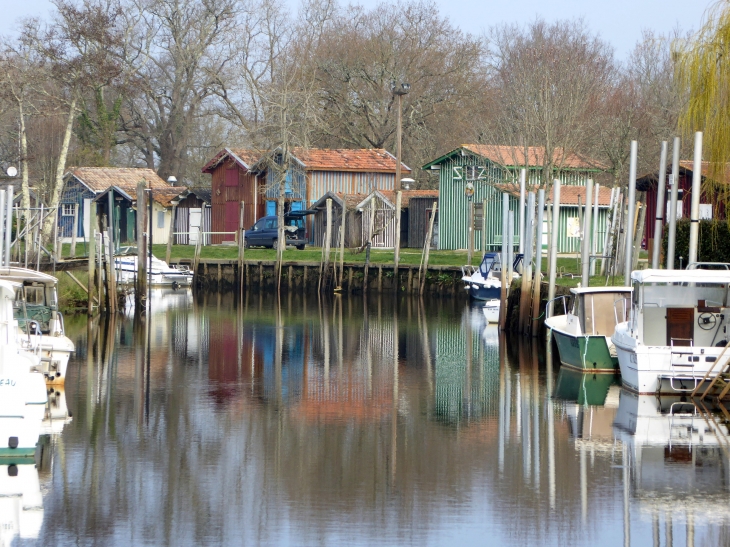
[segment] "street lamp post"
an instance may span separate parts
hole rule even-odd
[[[396,145],[396,161],[395,192],[401,189],[401,151],[402,129],[402,97],[408,93],[410,89],[410,84],[406,83],[402,83],[398,87],[395,82],[391,82],[391,91],[397,98],[397,122]]]

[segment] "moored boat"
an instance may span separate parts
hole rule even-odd
[[[159,259],[153,255],[149,255],[148,259],[147,270],[151,286],[188,287],[192,285],[193,277],[193,272],[185,266],[171,267],[164,261]],[[115,267],[119,284],[133,284],[137,276],[137,247],[121,247],[115,256]]]
[[[28,341],[29,351],[39,349],[41,358],[40,365],[37,370],[43,374],[48,383],[65,383],[66,371],[70,355],[75,349],[72,341],[66,336],[63,315],[58,309],[57,280],[54,276],[21,267],[0,268],[0,279],[12,283],[15,289],[13,312],[19,328],[18,336]]]
[[[462,280],[464,283],[464,288],[469,292],[469,296],[473,299],[486,301],[500,298],[501,284],[501,275],[503,265],[501,261],[500,253],[492,252],[486,252],[483,257],[479,267],[465,266],[462,267]],[[519,277],[517,270],[521,263],[523,255],[517,253],[513,265],[513,279]]]
[[[500,299],[492,299],[487,301],[486,301],[482,309],[485,317],[488,323],[495,324],[499,322],[500,303]]]
[[[617,351],[623,386],[631,390],[643,394],[674,394],[693,391],[697,387],[702,388],[703,378],[708,374],[708,381],[722,370],[730,357],[730,351],[724,351],[728,338],[728,324],[730,317],[728,310],[728,291],[730,287],[730,270],[659,270],[647,269],[632,272],[633,291],[631,310],[628,320],[617,326],[612,338]]]
[[[32,456],[35,452],[47,400],[46,386],[40,373],[32,371],[36,364],[33,354],[27,352],[18,344],[16,321],[13,316],[13,304],[16,286],[0,279],[0,457],[19,457]]]
[[[545,321],[546,327],[550,329],[558,347],[561,364],[584,372],[603,373],[615,373],[618,366],[618,360],[611,337],[614,332],[616,325],[625,321],[631,291],[631,287],[580,287],[571,289],[572,304],[569,308],[565,303],[566,298],[562,297],[564,308],[562,314],[550,316]]]

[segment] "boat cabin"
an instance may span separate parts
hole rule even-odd
[[[728,306],[728,292],[730,285],[730,270],[647,270],[632,271],[633,292],[631,320],[630,324],[631,334],[648,346],[701,346],[708,347],[725,345],[727,340]]]
[[[568,331],[575,334],[586,335],[612,336],[617,324],[626,321],[632,289],[628,287],[579,287],[570,289],[573,299],[572,313],[567,314],[567,323]]]
[[[0,269],[0,279],[9,281],[15,285],[14,315],[21,329],[25,329],[26,324],[31,321],[35,321],[43,334],[54,334],[63,332],[63,326],[58,312],[57,293],[57,279],[50,275],[29,269],[12,267],[13,268]]]

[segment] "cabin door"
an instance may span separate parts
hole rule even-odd
[[[689,346],[693,345],[694,323],[694,308],[667,308],[667,313],[666,317],[667,321],[667,346]]]
[[[188,240],[190,245],[197,245],[202,221],[202,208],[189,208],[189,236]]]

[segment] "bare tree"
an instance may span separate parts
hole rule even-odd
[[[583,20],[561,21],[549,24],[539,18],[524,29],[512,24],[493,29],[490,47],[490,57],[494,70],[493,84],[497,90],[498,116],[493,122],[495,130],[488,136],[494,144],[543,147],[545,151],[542,169],[542,180],[549,184],[556,170],[560,170],[562,161],[572,153],[581,153],[590,139],[591,119],[599,99],[606,91],[616,74],[612,48],[599,38],[588,33]]]

